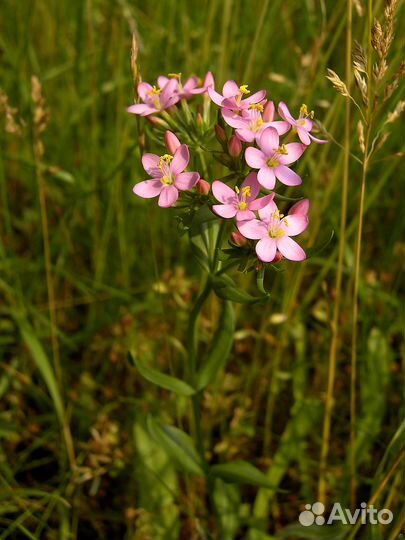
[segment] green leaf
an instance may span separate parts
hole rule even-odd
[[[211,475],[231,483],[246,484],[255,485],[264,488],[274,489],[274,486],[270,483],[265,474],[250,463],[242,460],[238,460],[230,463],[214,465],[210,467],[209,471]]]
[[[133,363],[143,377],[150,382],[158,386],[171,391],[179,395],[188,396],[195,394],[196,390],[191,386],[185,382],[177,378],[160,372],[148,366],[142,361],[136,357],[134,353],[130,352]]]
[[[200,390],[209,384],[214,380],[216,375],[225,365],[231,350],[234,338],[235,324],[235,319],[233,307],[231,302],[224,301],[222,312],[217,331],[216,331],[210,351],[201,368],[197,376],[197,389]]]
[[[181,430],[173,426],[161,424],[150,415],[147,420],[147,424],[148,430],[151,436],[165,451],[174,461],[181,470],[188,473],[203,476],[204,472],[200,457],[193,444],[191,437]]]
[[[44,380],[48,388],[48,390],[52,398],[57,415],[61,424],[64,422],[64,408],[62,398],[51,363],[28,321],[17,315],[16,316],[16,321],[19,326],[22,338],[30,352],[34,361]]]
[[[218,297],[238,303],[245,304],[258,304],[267,302],[269,298],[267,294],[259,297],[253,296],[238,288],[233,280],[229,276],[225,275],[217,276],[219,275],[211,275],[210,278],[212,286]]]

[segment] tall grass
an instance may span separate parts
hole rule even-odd
[[[2,6],[1,32],[0,233],[0,538],[69,539],[246,539],[301,538],[305,532],[296,519],[306,503],[340,501],[346,507],[362,501],[393,509],[395,521],[385,528],[352,528],[328,532],[340,538],[397,538],[404,526],[402,482],[404,433],[401,371],[403,359],[401,258],[405,250],[401,226],[403,199],[400,195],[402,144],[404,4],[396,6],[393,42],[386,49],[374,17],[386,28],[385,2],[279,1],[225,0],[139,2],[126,0],[6,2]],[[173,217],[132,196],[132,185],[142,177],[140,153],[156,148],[149,128],[124,112],[134,97],[134,77],[151,81],[162,72],[205,73],[209,68],[216,74],[218,87],[231,77],[254,88],[265,86],[274,101],[285,100],[296,110],[307,102],[332,142],[306,154],[299,168],[311,200],[311,224],[305,240],[313,255],[303,265],[283,264],[266,285],[273,293],[265,308],[237,309],[236,341],[225,373],[202,396],[203,415],[199,426],[209,464],[244,458],[265,472],[274,490],[221,483],[208,487],[198,478],[177,472],[164,450],[156,444],[146,428],[149,415],[188,429],[194,423],[187,403],[149,385],[128,362],[127,351],[134,348],[164,373],[183,370],[191,301],[199,291],[200,272],[173,224]],[[37,133],[31,91],[31,76],[37,76],[49,115],[45,129]],[[218,320],[218,305],[212,299],[201,314],[202,344],[208,348]],[[367,60],[360,77],[369,82],[365,94],[352,56],[358,40]],[[131,72],[132,34],[137,35],[139,73]],[[237,278],[242,288],[255,290],[250,274]],[[332,86],[326,78],[328,67],[337,75]],[[39,139],[44,147],[32,155]]]

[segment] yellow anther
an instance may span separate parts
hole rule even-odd
[[[174,181],[172,177],[170,176],[166,176],[166,175],[161,178],[161,182],[165,185],[172,185]]]
[[[274,156],[267,160],[267,166],[271,168],[274,168],[279,166],[279,160]]]
[[[176,79],[180,80],[180,79],[182,75],[182,73],[168,73],[168,77],[172,78],[176,78]]]
[[[157,88],[155,85],[154,85],[151,91],[148,92],[148,95],[151,96],[157,95],[161,93],[162,89]]]
[[[169,154],[165,154],[159,158],[158,167],[162,170],[164,164],[168,165],[173,159],[173,156]]]
[[[235,186],[235,191],[239,196],[240,190],[238,186]]]
[[[314,112],[313,110],[309,112],[308,111],[306,104],[303,104],[300,109],[300,117],[306,118],[310,117],[309,118],[313,119],[314,117]]]
[[[283,155],[288,155],[288,151],[286,146],[287,145],[283,144],[277,148],[274,148],[273,150],[276,154]]]
[[[251,104],[249,107],[250,110],[256,110],[260,112],[263,112],[264,110],[264,108],[262,104],[258,103],[254,104]]]
[[[242,197],[246,198],[247,197],[251,197],[251,190],[250,186],[245,186],[242,190]]]
[[[288,228],[288,223],[287,219],[284,219],[284,223]]]
[[[241,94],[245,94],[245,95],[250,93],[250,90],[248,90],[248,85],[243,85],[239,87],[239,91]]]
[[[259,127],[263,125],[264,123],[265,122],[261,119],[259,119],[258,121],[257,119],[256,125]]]
[[[244,201],[243,201],[238,204],[238,209],[241,210],[246,210],[247,206],[247,203]]]

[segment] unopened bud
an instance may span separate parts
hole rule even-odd
[[[237,231],[231,233],[231,238],[233,243],[239,247],[243,247],[247,243],[247,239],[240,233]]]
[[[196,118],[196,122],[198,126],[202,126],[204,122],[203,117],[200,112],[197,112]]]
[[[242,143],[239,138],[235,135],[233,135],[229,141],[228,144],[228,148],[229,154],[233,157],[239,157],[242,152],[243,146],[242,148]]]
[[[211,186],[210,185],[206,180],[200,178],[197,183],[196,186],[197,192],[202,195],[208,195]]]
[[[273,101],[269,101],[266,105],[263,112],[263,121],[266,122],[270,122],[274,121],[275,115],[275,106]]]
[[[156,116],[146,116],[145,118],[148,122],[154,126],[159,126],[164,128],[168,128],[169,126],[166,121],[163,120],[163,119]]]
[[[180,141],[174,133],[169,130],[165,132],[165,141],[166,147],[169,153],[173,155],[174,155],[176,151],[181,145]]]
[[[215,134],[217,139],[221,144],[226,143],[227,139],[225,132],[223,128],[217,124],[214,126]]]
[[[289,211],[289,214],[301,215],[306,216],[308,215],[309,205],[309,201],[308,199],[304,199],[299,201],[292,206]]]

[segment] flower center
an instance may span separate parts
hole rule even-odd
[[[161,178],[161,180],[162,184],[168,186],[173,184],[174,183],[174,179],[173,179],[172,175],[166,175]]]
[[[284,230],[280,227],[281,219],[285,216],[278,211],[280,210],[277,210],[270,215],[270,219],[268,233],[269,237],[273,239],[277,239],[282,237],[286,234]],[[283,224],[288,225],[287,221],[285,218]]]
[[[258,103],[254,104],[251,104],[249,107],[250,110],[255,110],[259,112],[263,112],[264,110],[264,108],[262,104]]]
[[[235,192],[238,194],[239,198],[238,204],[237,206],[239,210],[246,210],[248,206],[248,203],[246,202],[246,198],[252,196],[250,186],[246,186],[242,188],[242,192],[236,185],[235,190]]]
[[[276,156],[273,155],[272,157],[268,159],[266,163],[269,168],[274,168],[279,166],[279,161]]]
[[[158,95],[161,93],[162,89],[160,89],[158,88],[154,85],[152,89],[146,94],[153,98],[153,96]]]

